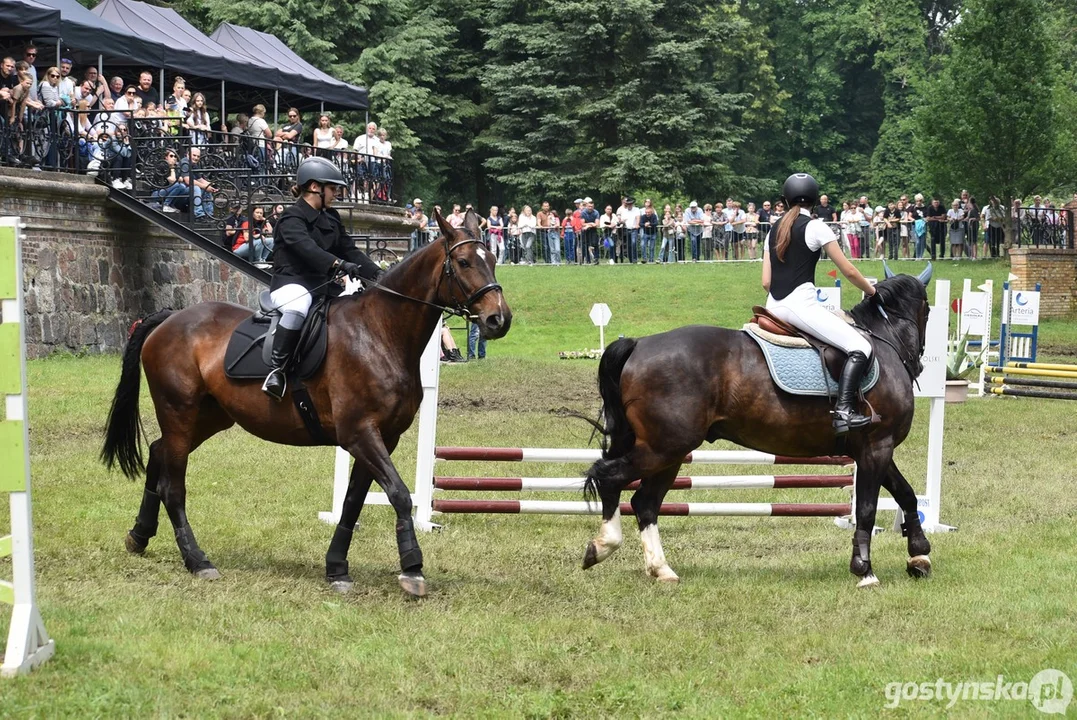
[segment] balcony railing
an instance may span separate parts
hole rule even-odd
[[[166,156],[169,151],[183,159],[194,146],[202,153],[197,167],[221,192],[212,204],[207,203],[206,222],[223,219],[231,199],[258,198],[257,202],[289,201],[296,169],[302,160],[315,154],[331,160],[342,172],[347,186],[338,197],[341,202],[394,205],[392,160],[348,150],[319,149],[308,144],[277,141],[241,134],[193,131],[183,126],[179,118],[139,118],[123,112],[81,112],[64,109],[48,109],[39,111],[29,110],[14,122],[0,117],[0,165],[91,175],[110,183],[130,183],[128,190],[143,199],[163,190],[168,176]],[[187,204],[189,210],[196,207],[192,192]]]

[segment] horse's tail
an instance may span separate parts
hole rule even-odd
[[[145,470],[141,447],[142,431],[139,407],[139,399],[141,380],[141,352],[145,341],[151,332],[172,314],[172,310],[166,309],[153,314],[138,322],[133,328],[124,352],[121,375],[110,409],[106,426],[105,441],[99,458],[110,470],[117,462],[124,475],[133,479]]]
[[[602,412],[604,423],[592,423],[602,436],[602,459],[593,464],[588,471],[584,484],[584,497],[592,502],[597,496],[599,489],[607,477],[616,474],[617,468],[628,461],[624,458],[635,444],[635,433],[628,421],[624,406],[620,383],[623,370],[637,344],[637,339],[622,338],[609,345],[603,353],[598,371],[599,391],[603,401]]]

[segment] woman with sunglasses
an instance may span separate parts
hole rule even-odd
[[[287,122],[278,129],[274,136],[274,140],[281,143],[278,157],[281,163],[291,165],[296,162],[298,154],[296,144],[301,140],[303,133],[303,126],[298,109],[293,107],[287,111]]]
[[[61,96],[60,83],[61,75],[58,67],[54,66],[47,69],[45,79],[40,82],[38,88],[38,96],[47,113],[48,131],[50,140],[47,145],[45,160],[45,167],[56,168],[58,161],[58,145],[60,122],[60,108],[64,105]]]
[[[179,181],[179,176],[177,168],[178,158],[174,150],[168,149],[165,154],[165,162],[157,166],[157,176],[162,182],[163,188],[159,190],[154,190],[151,195],[153,201],[150,206],[153,207],[159,203],[162,211],[166,213],[175,213],[179,211],[173,206],[175,199],[186,196],[188,192],[186,185]]]

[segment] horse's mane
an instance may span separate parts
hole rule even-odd
[[[910,275],[900,274],[877,283],[876,290],[886,309],[894,315],[910,318],[916,318],[921,304],[926,299],[926,290],[919,279]],[[867,297],[851,309],[850,313],[860,326],[873,329],[886,323],[879,311],[876,302],[873,298]]]

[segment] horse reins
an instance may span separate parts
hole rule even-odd
[[[914,358],[907,357],[905,352],[897,344],[865,327],[864,329],[870,336],[879,340],[886,344],[895,350],[912,382],[919,388],[917,377],[918,373],[914,371],[910,364]],[[881,298],[879,298],[877,304],[878,309],[880,314],[886,323],[892,337],[896,340],[897,334],[895,329],[890,320],[890,317],[884,306]],[[910,318],[894,313],[895,317],[915,324],[915,321]],[[926,337],[920,348],[920,355],[922,355],[926,341]]]
[[[476,317],[467,310],[469,306],[486,294],[492,291],[501,291],[502,287],[498,282],[491,282],[477,289],[461,302],[456,298],[456,287],[466,294],[467,290],[460,281],[452,264],[452,252],[460,246],[481,242],[476,239],[468,238],[450,246],[448,238],[444,236],[444,242],[446,249],[446,258],[443,263],[443,274],[439,276],[438,289],[446,276],[450,279],[450,295],[453,301],[454,306],[445,306],[401,293],[376,281],[365,281],[388,293],[404,299],[436,308],[445,313],[471,320]]]
[[[475,291],[461,303],[456,297],[455,287],[451,287],[451,296],[454,302],[454,306],[445,306],[401,293],[380,283],[375,280],[363,279],[364,284],[369,283],[383,291],[406,300],[422,304],[439,309],[441,312],[471,320],[477,317],[467,311],[469,306],[486,294],[494,290],[501,291],[503,286],[496,282],[488,283]],[[442,278],[449,277],[463,293],[467,292],[460,281],[452,265],[452,252],[460,246],[480,242],[476,239],[468,238],[450,246],[447,236],[443,240],[446,247],[446,258],[443,264],[444,273],[439,277],[438,286],[440,288]],[[340,279],[344,275],[335,275],[333,278],[306,292],[310,294]],[[272,309],[276,311],[287,302]]]

